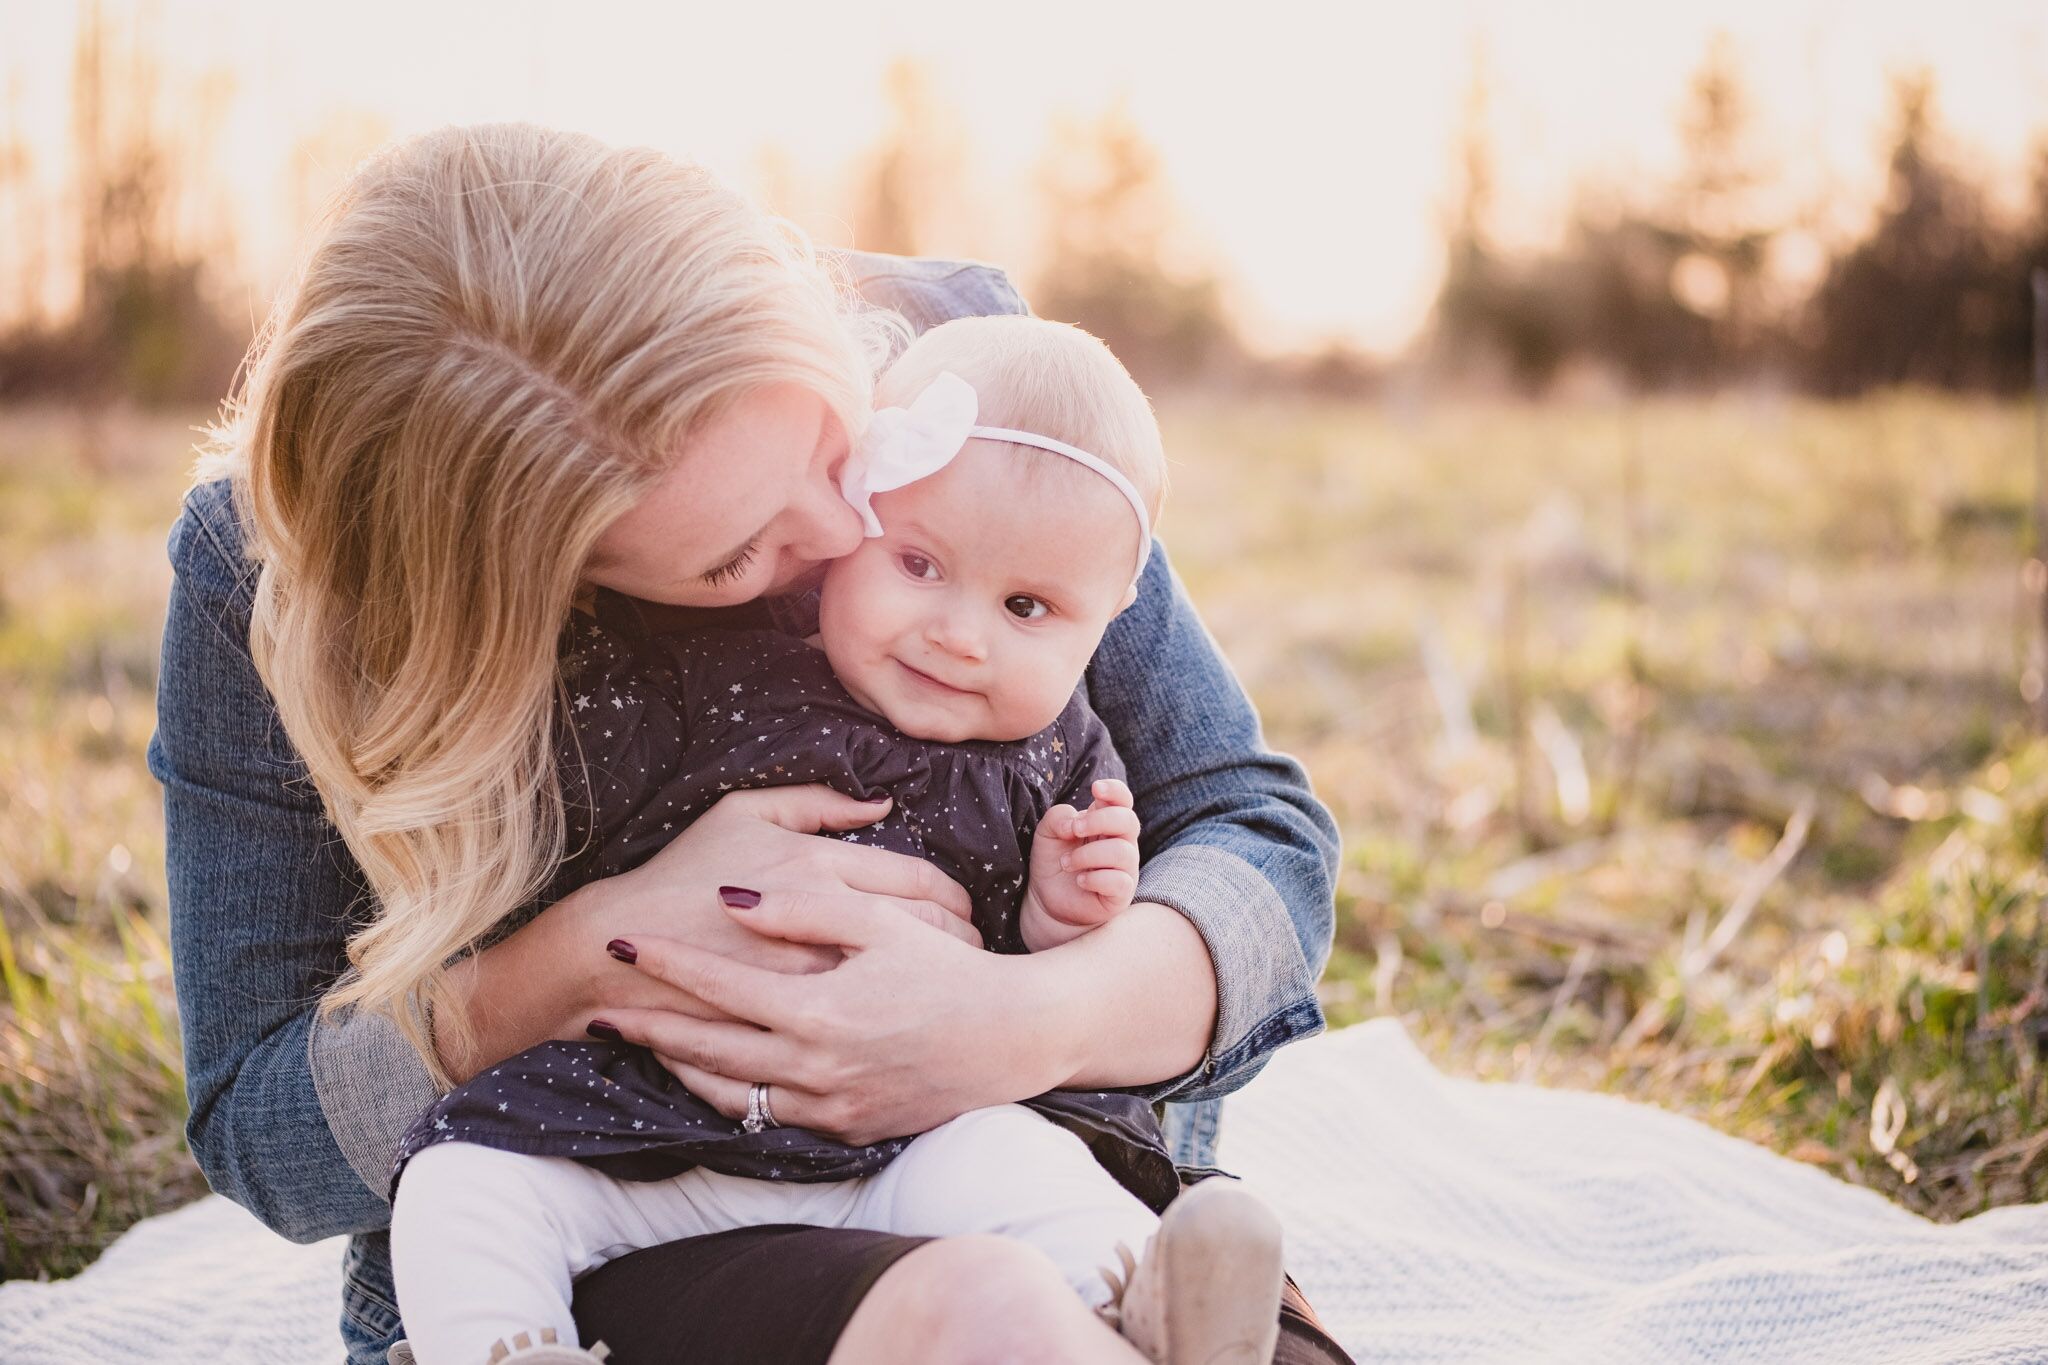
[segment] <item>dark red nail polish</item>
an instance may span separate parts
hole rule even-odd
[[[719,897],[726,906],[737,908],[754,908],[760,904],[761,896],[759,892],[742,887],[732,886],[721,886],[718,890]]]
[[[594,1019],[586,1025],[586,1032],[591,1036],[609,1041],[622,1041],[622,1035],[619,1029],[614,1025],[602,1019]]]
[[[622,963],[632,964],[637,961],[637,949],[629,942],[623,939],[614,939],[607,944],[607,952]]]

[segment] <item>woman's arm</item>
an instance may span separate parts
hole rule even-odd
[[[1266,747],[1255,710],[1189,601],[1163,547],[1155,543],[1136,602],[1110,626],[1087,675],[1090,698],[1124,761],[1142,823],[1140,878],[1135,900],[1176,910],[1198,933],[1214,966],[1214,1025],[1199,1060],[1175,1075],[1129,1079],[1127,1071],[1092,1048],[1074,1082],[1078,1085],[1143,1085],[1143,1094],[1185,1102],[1221,1096],[1246,1084],[1278,1047],[1320,1031],[1324,1019],[1313,988],[1332,946],[1340,835],[1297,762]],[[1139,977],[1169,994],[1193,989],[1144,956],[1148,943],[1129,953]]]
[[[248,655],[250,576],[225,483],[196,489],[170,535],[169,552],[175,571],[164,635],[151,769],[164,785],[172,947],[185,1057],[189,1145],[211,1185],[287,1237],[303,1241],[384,1226],[389,1211],[365,1168],[372,1154],[350,1148],[389,1111],[405,1111],[406,1122],[434,1095],[425,1066],[388,1024],[316,1020],[317,997],[345,965],[344,942],[365,896],[359,871],[327,820]],[[322,1053],[358,1057],[366,1083],[346,1094],[323,1093],[313,1079]]]

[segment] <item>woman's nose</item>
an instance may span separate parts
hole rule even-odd
[[[858,513],[842,496],[835,482],[827,478],[812,481],[790,509],[794,522],[789,544],[792,553],[804,559],[815,560],[836,559],[852,552],[863,539],[863,523]]]

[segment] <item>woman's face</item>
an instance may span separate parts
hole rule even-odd
[[[837,490],[837,473],[848,452],[848,436],[822,397],[798,386],[778,384],[744,395],[693,432],[680,455],[635,506],[604,530],[585,574],[587,582],[651,602],[696,606],[727,605],[798,587],[825,561],[851,552],[862,540],[862,521]]]

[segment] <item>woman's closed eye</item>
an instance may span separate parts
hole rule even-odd
[[[759,549],[759,542],[757,538],[745,546],[729,560],[701,575],[701,579],[707,586],[718,587],[735,580],[744,574],[753,561]]]

